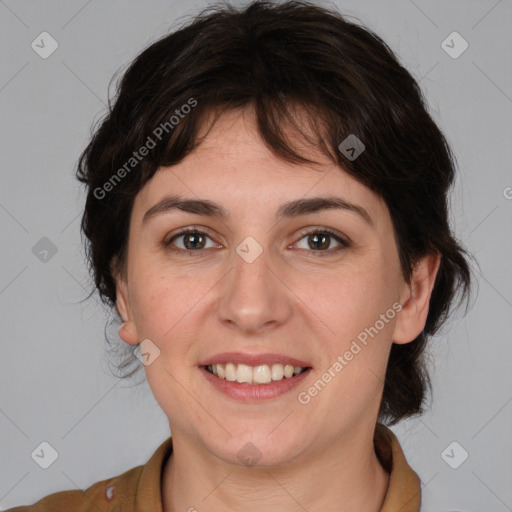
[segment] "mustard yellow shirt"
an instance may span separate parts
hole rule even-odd
[[[168,437],[157,449],[146,464],[133,468],[118,476],[97,482],[85,490],[62,491],[47,496],[32,505],[12,508],[5,512],[86,512],[99,511],[108,512],[162,512],[161,479],[164,466],[172,451],[172,437]],[[420,512],[420,483],[418,477],[408,464],[398,441],[392,431],[378,422],[375,433],[374,442],[376,452],[382,465],[390,475],[388,491],[380,512]]]

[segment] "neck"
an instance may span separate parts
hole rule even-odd
[[[173,452],[165,466],[162,479],[163,512],[193,511],[243,510],[247,512],[276,509],[282,512],[295,512],[302,509],[311,512],[351,512],[355,510],[362,512],[380,512],[388,487],[389,475],[380,464],[373,448],[373,431],[346,437],[338,443],[319,453],[297,461],[292,465],[267,468],[245,467],[224,462],[207,451],[194,440],[178,431],[173,433]]]

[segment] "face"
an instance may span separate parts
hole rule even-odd
[[[403,280],[389,210],[378,196],[317,153],[308,152],[320,165],[293,165],[278,158],[259,139],[251,110],[225,112],[197,150],[174,167],[160,169],[135,198],[130,227],[125,275],[118,278],[118,309],[126,322],[120,332],[123,341],[133,344],[146,340],[150,363],[144,367],[152,392],[169,419],[173,437],[191,440],[218,460],[240,464],[240,455],[251,446],[261,464],[287,464],[329,449],[339,440],[365,425],[375,425],[391,343],[411,342],[423,328],[437,264],[419,265],[410,285]],[[169,197],[214,203],[225,212],[224,218],[199,209],[173,208]],[[320,201],[282,209],[290,203],[315,198],[337,200],[339,207],[325,208]],[[294,377],[278,378],[287,365],[308,369]],[[231,382],[233,370],[240,380],[276,378],[269,383],[254,384]],[[222,362],[226,380],[209,372],[205,365]]]

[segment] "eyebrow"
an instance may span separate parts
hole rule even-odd
[[[342,198],[329,196],[331,197],[318,197],[294,200],[283,204],[278,210],[276,214],[276,219],[281,220],[285,218],[293,218],[312,213],[324,210],[333,209],[345,210],[356,213],[369,225],[373,226],[373,221],[366,209],[358,205],[348,202]],[[142,224],[146,223],[152,218],[160,214],[167,213],[175,210],[179,210],[190,213],[225,220],[229,219],[229,213],[220,205],[214,202],[207,200],[189,199],[177,196],[170,196],[163,199],[146,211],[142,220]]]

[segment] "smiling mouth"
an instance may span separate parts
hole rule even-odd
[[[250,385],[262,385],[280,381],[284,379],[290,379],[311,369],[311,367],[297,367],[287,364],[286,365],[280,364],[250,366],[245,364],[225,363],[227,364],[216,364],[203,366],[207,371],[221,379],[232,382],[243,383]]]

